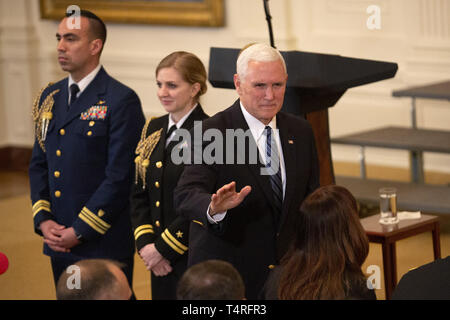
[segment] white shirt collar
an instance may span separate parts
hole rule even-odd
[[[92,81],[96,76],[100,70],[102,65],[100,64],[98,64],[96,68],[93,70],[86,76],[77,83],[75,82],[71,76],[70,74],[69,77],[68,85],[69,89],[69,96],[70,94],[70,86],[74,83],[76,83],[78,86],[80,90],[77,95],[78,96],[81,94]]]
[[[242,104],[242,102],[240,102],[240,104],[241,110],[254,138],[255,138],[255,141],[258,141],[264,132],[266,125],[249,113]],[[276,123],[276,116],[271,119],[268,125],[274,130],[277,128]]]
[[[185,121],[190,115],[198,105],[198,103],[185,115],[176,123],[173,121],[171,116],[169,113],[169,118],[167,130],[168,130],[172,127],[171,126],[175,124],[177,127],[177,129],[181,128],[181,127]]]

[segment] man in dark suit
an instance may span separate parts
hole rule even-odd
[[[175,205],[179,213],[192,221],[190,233],[189,265],[210,259],[219,259],[227,261],[234,265],[243,277],[249,299],[257,298],[270,269],[274,267],[287,249],[291,236],[289,217],[296,213],[303,199],[319,186],[318,163],[312,129],[306,120],[281,112],[287,80],[287,74],[284,61],[279,51],[264,44],[255,44],[242,51],[237,62],[237,73],[233,79],[240,98],[229,108],[204,121],[202,125],[202,133],[221,131],[223,139],[223,160],[210,164],[212,159],[205,159],[211,149],[205,141],[202,146],[203,162],[186,166],[175,192]],[[197,142],[195,139],[193,151],[195,157]],[[243,137],[245,136],[245,148],[242,147]],[[221,153],[215,150],[214,157]],[[251,154],[252,149],[259,155]]]
[[[134,256],[134,244],[129,213],[129,193],[132,181],[132,167],[134,152],[145,120],[139,99],[135,92],[108,75],[99,62],[106,37],[106,28],[103,22],[91,12],[82,11],[78,26],[72,20],[77,17],[65,17],[58,26],[57,41],[58,60],[63,70],[69,72],[69,77],[46,87],[35,101],[33,116],[35,122],[36,136],[29,172],[33,215],[35,231],[44,238],[44,254],[50,256],[55,283],[66,267],[80,260],[90,258],[106,258],[118,260],[127,266],[124,271],[131,287]]]
[[[439,259],[412,270],[405,274],[401,279],[394,291],[392,297],[393,300],[450,300],[450,256],[445,257],[447,258]]]

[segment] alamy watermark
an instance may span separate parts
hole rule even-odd
[[[272,133],[271,145],[272,152],[269,157],[262,156],[258,149],[250,129],[244,131],[243,129],[226,129],[225,134],[217,128],[210,128],[203,131],[201,121],[195,121],[192,132],[186,129],[181,128],[177,130],[173,140],[178,142],[171,151],[171,159],[173,163],[177,165],[202,164],[210,165],[217,164],[267,164],[260,168],[260,175],[272,175],[278,172],[280,166],[279,155],[272,151],[278,149]],[[278,129],[274,129],[275,134],[278,134]]]
[[[366,274],[370,274],[367,279],[367,288],[370,289],[381,289],[381,271],[379,266],[377,265],[369,265],[366,270]]]
[[[66,21],[67,28],[70,29],[81,29],[81,10],[79,6],[75,5],[71,5],[67,7],[66,12],[69,16]]]
[[[366,11],[368,14],[372,14],[367,18],[366,25],[369,30],[373,30],[377,29],[377,30],[381,29],[381,10],[380,6],[376,5],[371,5],[367,7]]]
[[[72,275],[68,277],[66,281],[66,285],[69,290],[73,290],[75,289],[80,290],[81,288],[81,270],[79,266],[75,265],[71,265],[66,269],[66,273],[70,274]]]

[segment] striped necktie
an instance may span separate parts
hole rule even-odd
[[[275,140],[272,134],[272,130],[270,126],[265,126],[266,138],[266,168],[268,168],[269,176],[270,181],[273,192],[275,206],[281,215],[282,208],[283,194],[283,188],[281,176],[280,161],[278,150]]]

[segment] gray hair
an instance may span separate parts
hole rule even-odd
[[[239,77],[243,82],[247,74],[248,65],[250,61],[269,62],[279,60],[281,61],[285,72],[287,73],[286,65],[284,59],[279,51],[267,44],[263,43],[257,43],[249,46],[242,51],[238,57],[236,66],[236,70]]]

